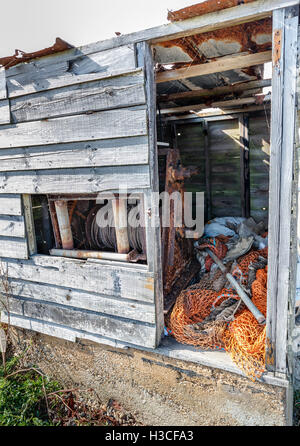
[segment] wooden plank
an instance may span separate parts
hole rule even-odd
[[[9,100],[5,99],[0,101],[0,125],[9,124],[11,121],[10,109],[10,105]]]
[[[291,266],[291,226],[293,174],[293,168],[295,137],[296,107],[296,97],[297,57],[298,37],[299,8],[295,8],[285,9],[285,39],[284,62],[284,85],[282,133],[282,149],[281,166],[282,172],[280,184],[280,217],[278,257],[278,279],[277,302],[276,343],[276,372],[282,373],[286,373],[287,359],[287,336],[288,320],[289,282]]]
[[[250,97],[248,98],[242,98],[231,100],[219,101],[215,101],[210,104],[210,107],[207,106],[207,102],[205,103],[182,106],[173,107],[159,110],[159,114],[161,115],[179,113],[192,111],[201,110],[205,113],[205,110],[213,108],[227,108],[240,107],[246,105],[257,104],[258,97]],[[263,102],[269,102],[272,96],[263,97]]]
[[[12,121],[16,123],[33,120],[78,114],[86,112],[106,110],[117,108],[141,105],[145,103],[144,79],[143,72],[140,71],[132,75],[111,78],[107,80],[84,83],[72,86],[34,94],[14,98],[10,100],[11,108]],[[0,119],[1,117],[1,107],[0,109]]]
[[[49,323],[44,321],[31,319],[17,315],[9,314],[9,317],[6,312],[2,311],[0,314],[0,319],[2,323],[10,324],[12,326],[22,328],[62,339],[64,339],[72,342],[76,342],[76,333],[72,329],[54,324]]]
[[[126,349],[129,343],[124,343],[110,338],[97,335],[89,333],[79,330],[72,329],[67,327],[52,323],[17,315],[10,314],[9,319],[5,312],[0,313],[0,318],[1,322],[5,323],[9,323],[14,326],[41,333],[54,337],[67,340],[72,342],[76,342],[78,340],[89,340],[96,343],[101,344],[112,346],[112,347]],[[138,346],[131,345],[136,348]]]
[[[32,256],[30,260],[26,261],[9,260],[9,261],[2,260],[5,268],[8,267],[8,277],[15,279],[20,279],[37,283],[60,286],[105,295],[144,302],[154,303],[154,274],[149,272],[139,270],[138,268],[119,267],[82,261],[78,260],[47,256]],[[42,259],[45,266],[41,266]]]
[[[32,318],[54,323],[72,328],[99,335],[113,338],[121,341],[144,346],[150,348],[155,348],[155,334],[156,330],[155,325],[152,325],[128,319],[105,316],[100,313],[67,307],[60,305],[55,305],[42,302],[36,302],[26,299],[18,299],[10,296],[9,304],[11,313]]]
[[[45,194],[60,194],[73,192],[82,194],[94,192],[95,193],[108,190],[119,190],[119,188],[129,189],[136,188],[148,188],[150,184],[149,165],[142,165],[140,166],[129,166],[77,169],[69,169],[34,171],[9,172],[0,174],[0,187],[2,191],[6,193]]]
[[[76,290],[72,288],[65,288],[52,285],[47,285],[38,283],[34,283],[22,280],[10,280],[10,285],[13,296],[22,297],[40,301],[46,302],[94,311],[99,313],[121,317],[149,323],[155,323],[155,311],[154,304],[145,303],[132,300],[118,299],[113,296],[108,296]],[[0,281],[0,289],[2,293],[5,293],[3,286]]]
[[[124,109],[105,111],[89,114],[50,119],[49,120],[23,123],[11,126],[2,126],[0,134],[0,148],[17,147],[36,145],[55,144],[60,143],[84,141],[95,139],[103,139],[147,135],[146,114],[146,110],[142,109],[129,108]]]
[[[165,117],[164,120],[168,121],[177,120],[182,120],[200,118],[205,118],[214,117],[212,118],[223,116],[227,119],[235,119],[237,118],[236,114],[247,112],[247,113],[257,111],[265,110],[269,108],[269,103],[264,105],[250,106],[241,108],[231,109],[223,109],[225,110],[217,109],[213,111],[207,112],[204,111],[194,112],[187,115]],[[218,119],[213,119],[216,120]]]
[[[28,257],[28,253],[26,240],[23,238],[18,238],[20,239],[14,238],[0,236],[0,257],[6,258],[23,259],[27,259]]]
[[[238,54],[231,55],[230,57],[226,56],[220,58],[216,61],[196,65],[192,65],[186,68],[181,68],[157,73],[156,78],[156,83],[168,82],[188,78],[227,71],[235,69],[244,68],[261,64],[268,62],[272,60],[272,51],[265,51],[265,52],[242,55]]]
[[[36,239],[34,222],[32,206],[32,201],[31,196],[27,194],[23,194],[22,196],[25,222],[26,234],[26,235],[28,246],[29,255],[34,255],[37,251],[37,246]]]
[[[18,216],[22,215],[22,210],[21,195],[11,194],[12,195],[6,194],[0,194],[0,215],[7,215]]]
[[[40,146],[33,146],[18,148],[4,149],[0,150],[0,172],[11,171],[36,170],[87,167],[92,167],[113,166],[147,164],[149,159],[148,150],[148,140],[147,136],[142,136],[117,139],[99,140]]]
[[[0,216],[0,236],[23,238],[25,237],[25,227],[24,220],[23,216],[18,217],[18,216],[13,217],[13,216],[6,217],[4,216]]]
[[[0,67],[0,100],[6,99],[7,97],[6,80],[6,72],[4,67]]]
[[[68,57],[67,51],[65,57],[54,57],[45,61],[42,59],[34,61],[32,65],[26,64],[7,71],[7,84],[8,94],[10,98],[14,97],[65,86],[116,75],[135,69],[135,54],[133,45],[126,45],[104,51],[96,52],[87,56],[77,51],[77,58]]]
[[[210,89],[204,89],[168,94],[163,94],[158,97],[158,102],[166,102],[179,100],[184,99],[194,99],[208,97],[215,97],[237,93],[241,93],[245,91],[250,90],[257,88],[259,89],[271,86],[271,79],[261,79],[263,80],[251,81],[243,82],[238,84],[212,88]]]

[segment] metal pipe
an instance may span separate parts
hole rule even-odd
[[[69,219],[68,206],[67,201],[57,200],[59,201],[55,201],[55,206],[59,228],[62,244],[63,249],[73,249],[74,245],[70,222]]]
[[[86,259],[93,258],[91,259],[113,260],[118,261],[129,262],[131,259],[129,254],[123,254],[111,252],[90,251],[88,250],[74,250],[54,249],[50,249],[50,255],[62,257],[65,257],[81,259]]]
[[[260,324],[265,324],[266,322],[264,315],[263,315],[253,303],[252,301],[242,288],[230,273],[227,273],[226,272],[226,267],[224,265],[220,260],[211,250],[207,248],[207,249],[204,250],[209,254],[212,259],[217,265],[223,273],[226,273],[226,276],[226,277],[233,287],[237,292],[241,299],[247,307],[251,312],[258,322]]]

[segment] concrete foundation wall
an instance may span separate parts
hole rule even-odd
[[[155,426],[164,425],[174,426],[213,425],[287,425],[285,413],[287,389],[251,381],[246,378],[230,373],[180,360],[173,360],[157,354],[132,349],[120,350],[111,347],[89,343],[73,343],[19,329],[12,329],[13,343],[17,354],[23,354],[27,346],[28,348],[23,360],[24,366],[35,365],[52,378],[56,379],[66,387],[78,387],[82,389],[95,389],[88,394],[95,402],[104,403],[111,398],[116,399],[143,424]]]

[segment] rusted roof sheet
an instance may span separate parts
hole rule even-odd
[[[173,22],[180,21],[197,16],[200,16],[209,13],[215,12],[224,9],[226,9],[244,4],[253,2],[255,0],[208,0],[176,11],[169,11],[168,16],[168,20]]]
[[[234,26],[205,33],[198,34],[184,38],[176,39],[159,43],[154,46],[154,58],[157,65],[157,71],[163,71],[170,68],[171,64],[174,68],[187,67],[195,64],[199,64],[218,59],[219,57],[228,56],[240,53],[253,53],[270,50],[272,47],[272,22],[270,18],[260,20]],[[226,72],[196,77],[177,82],[169,82],[156,86],[160,95],[166,92],[164,91],[172,92],[203,88],[208,89],[218,86],[228,85],[249,80],[261,79],[263,72],[263,68],[259,66],[242,69],[231,70]]]
[[[272,22],[270,18],[217,30],[184,38],[176,39],[160,43],[155,45],[155,61],[162,64],[167,64],[179,62],[189,64],[193,63],[195,64],[205,62],[206,60],[241,52],[256,52],[268,50],[272,48]]]
[[[44,56],[46,56],[67,50],[68,49],[72,48],[72,46],[63,40],[58,37],[55,42],[55,44],[50,47],[35,52],[27,53],[17,49],[15,50],[15,54],[11,56],[5,57],[0,58],[0,66],[4,66],[7,69],[13,66],[21,63],[30,61],[30,60]]]

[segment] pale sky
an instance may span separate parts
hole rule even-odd
[[[114,32],[125,34],[167,23],[167,10],[176,10],[203,1],[202,0],[78,0],[1,0],[0,52],[0,56],[13,55],[15,48],[28,52],[35,51],[52,45],[57,36],[76,46],[94,42],[115,36]]]

